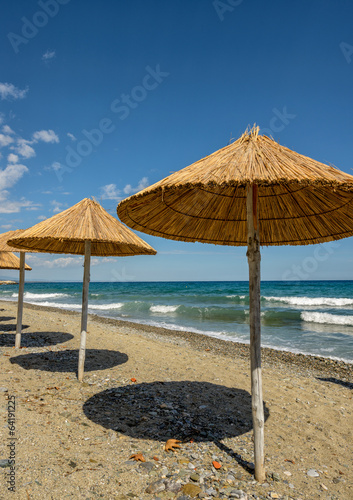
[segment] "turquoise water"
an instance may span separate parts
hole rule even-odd
[[[104,316],[180,330],[197,332],[229,340],[249,343],[248,282],[153,282],[143,283],[113,282],[102,283],[94,282],[90,284],[89,305],[89,312]],[[353,281],[304,281],[296,282],[274,281],[261,283],[262,345],[278,349],[342,359],[353,362]],[[26,283],[24,300],[29,303],[75,310],[81,310],[82,283]],[[17,286],[1,287],[0,296],[2,300],[17,300]]]

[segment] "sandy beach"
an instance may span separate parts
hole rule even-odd
[[[78,359],[80,317],[78,313],[30,305],[24,306],[22,348],[15,351],[14,342],[17,304],[10,302],[0,302],[0,316],[1,478],[0,499],[90,499],[255,498],[348,500],[352,498],[353,479],[352,464],[353,425],[352,410],[353,365],[327,359],[263,349],[263,388],[266,420],[265,427],[265,461],[268,480],[262,485],[253,480],[252,470],[253,462],[249,356],[247,346],[192,333],[179,332],[89,315],[84,383],[78,383],[76,374]],[[175,451],[165,451],[165,442],[170,439],[181,440]],[[15,458],[15,468],[13,472],[6,461]],[[8,490],[11,477],[16,491]]]

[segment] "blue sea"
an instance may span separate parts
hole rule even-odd
[[[249,309],[248,282],[91,282],[90,286],[89,301],[89,312],[104,316],[177,330],[190,331],[238,342],[249,343]],[[277,281],[264,281],[261,287],[262,346],[299,353],[311,354],[353,362],[353,281]],[[37,282],[25,284],[24,302],[45,306],[51,306],[79,311],[81,307],[82,282],[59,282],[51,283]],[[1,286],[0,300],[17,301],[17,285]]]

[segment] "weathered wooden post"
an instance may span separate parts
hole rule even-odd
[[[18,301],[17,308],[17,320],[15,340],[15,348],[20,348],[21,342],[22,323],[23,309],[24,284],[25,276],[25,252],[21,251],[20,254],[20,260],[19,283]]]
[[[88,304],[89,287],[90,277],[90,268],[91,246],[91,241],[86,240],[85,243],[84,271],[83,283],[82,298],[82,304],[81,327],[81,336],[79,353],[78,374],[78,380],[82,382],[84,373],[85,351],[86,346],[87,326]]]
[[[258,220],[258,190],[257,185],[253,184],[247,188],[247,216],[248,248],[247,253],[249,269],[249,301],[250,323],[250,347],[251,369],[252,414],[253,419],[254,443],[255,479],[260,482],[264,481],[266,477],[264,466],[264,418],[262,388],[261,359],[261,347],[260,282],[261,278],[260,269],[260,259],[261,261]]]

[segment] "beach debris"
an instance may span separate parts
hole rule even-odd
[[[317,469],[310,469],[307,471],[307,475],[310,477],[319,477],[319,473],[315,470]]]
[[[158,461],[159,461],[159,458],[157,456],[153,456],[153,460]]]
[[[168,439],[165,445],[165,451],[178,451],[174,448],[180,448],[180,445],[176,444],[181,442],[182,441],[175,439]]]
[[[135,383],[137,381],[136,378],[132,377],[130,380]]]
[[[222,466],[219,462],[215,461],[213,461],[212,464],[215,469],[220,469]]]
[[[136,453],[138,454],[134,454],[129,457],[129,459],[133,459],[133,460],[142,462],[146,462],[145,458],[144,458],[142,453]]]
[[[295,461],[291,459],[284,459],[285,462],[289,462],[293,464],[295,464]]]

